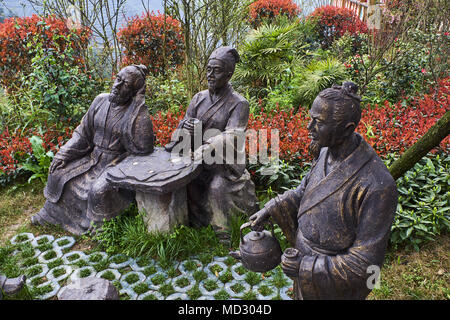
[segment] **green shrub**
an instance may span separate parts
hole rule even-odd
[[[273,24],[265,24],[249,33],[240,49],[241,55],[241,61],[236,67],[233,80],[240,85],[255,89],[251,93],[260,96],[264,95],[264,89],[268,87],[272,87],[278,84],[284,77],[288,76],[293,67],[301,63],[301,58],[297,54],[298,50],[295,39],[295,29],[299,22],[290,22],[288,21],[279,25]]]
[[[90,72],[82,69],[74,62],[76,58],[74,51],[69,45],[66,49],[63,54],[56,50],[45,48],[40,39],[35,38],[34,44],[30,44],[29,48],[32,56],[32,72],[21,79],[22,87],[15,93],[16,101],[25,108],[31,108],[35,110],[34,116],[37,116],[39,110],[44,110],[44,113],[35,120],[47,120],[54,123],[73,121],[71,123],[77,123],[85,113],[97,93],[98,86],[97,82],[93,79]],[[56,44],[62,39],[67,42],[73,41],[69,36],[54,35],[52,41]]]
[[[345,80],[349,78],[346,68],[342,62],[334,58],[329,57],[324,60],[313,60],[304,68],[298,71],[291,83],[292,86],[296,87],[295,97],[293,102],[295,107],[301,106],[308,109],[310,108],[314,100],[321,91],[332,86],[334,84],[340,84]]]
[[[450,210],[449,202],[450,198],[450,192],[448,188],[450,181],[449,171],[450,167],[450,156],[446,155],[427,156],[420,161],[402,177],[397,180],[397,187],[399,194],[399,200],[390,240],[391,244],[395,245],[404,245],[413,247],[419,250],[419,245],[425,242],[434,240],[437,236],[450,230],[449,214]]]
[[[149,104],[150,112],[153,114],[159,110],[170,111],[173,113],[177,113],[181,107],[185,107],[189,104],[188,97],[188,91],[184,83],[178,79],[179,75],[177,74],[171,74],[167,76],[159,76],[147,77],[147,91],[148,97],[146,98],[152,102]]]
[[[46,183],[48,175],[49,168],[53,159],[54,155],[52,151],[45,152],[43,145],[43,140],[37,136],[33,136],[29,139],[32,146],[33,154],[28,158],[26,162],[22,164],[22,168],[33,173],[28,180],[28,183],[31,183],[31,181],[38,178],[44,183]]]
[[[163,232],[155,232],[149,233],[142,213],[137,215],[135,211],[120,215],[113,219],[104,222],[101,233],[94,234],[93,239],[99,242],[100,248],[104,250],[108,253],[121,253],[133,257],[157,257],[161,265],[171,267],[171,262],[177,259],[185,259],[189,256],[210,250],[216,250],[221,247],[212,227],[196,229],[185,226],[180,226],[174,229],[171,233]]]

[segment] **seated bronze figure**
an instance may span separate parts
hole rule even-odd
[[[341,86],[334,86],[321,92],[315,100],[310,111],[311,119],[308,128],[311,140],[310,150],[315,158],[310,170],[298,187],[272,199],[259,211],[249,218],[254,229],[259,229],[270,216],[278,223],[293,248],[287,248],[281,258],[281,266],[286,275],[294,279],[294,291],[296,299],[365,299],[372,289],[367,280],[371,275],[370,268],[374,266],[381,268],[387,247],[398,198],[396,184],[383,162],[374,151],[355,130],[361,118],[360,99],[356,94],[358,88],[354,83],[346,82]]]
[[[132,65],[124,68],[118,73],[110,94],[100,94],[94,100],[70,139],[56,154],[50,167],[48,181],[44,191],[46,201],[43,208],[31,218],[32,223],[36,225],[50,224],[57,225],[74,234],[80,235],[91,229],[93,224],[100,225],[104,219],[112,219],[128,206],[134,198],[134,191],[112,187],[106,179],[108,169],[112,167],[131,154],[141,155],[151,153],[153,149],[154,136],[152,124],[144,98],[147,69],[144,65]]]
[[[249,105],[245,98],[235,92],[229,83],[239,59],[239,55],[236,49],[226,46],[217,48],[210,56],[207,68],[208,89],[194,95],[186,112],[186,117],[178,124],[178,129],[185,129],[194,137],[194,125],[201,123],[202,134],[200,150],[215,150],[217,154],[222,152],[221,148],[231,139],[236,132],[244,132],[247,126],[249,117]],[[190,224],[197,227],[212,225],[221,239],[226,241],[228,237],[227,232],[230,226],[230,218],[233,213],[241,213],[252,214],[259,209],[255,192],[255,187],[250,178],[250,174],[245,168],[245,162],[240,164],[235,155],[231,162],[215,163],[202,165],[203,169],[199,176],[187,185],[188,211]],[[165,148],[170,152],[178,141],[178,137],[175,133],[171,142]],[[208,132],[215,136],[208,136]]]

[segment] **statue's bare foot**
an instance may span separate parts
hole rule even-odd
[[[14,294],[18,292],[22,289],[24,285],[26,280],[26,276],[22,274],[22,276],[16,278],[6,279],[2,285],[2,290],[3,290],[5,294],[10,295]]]

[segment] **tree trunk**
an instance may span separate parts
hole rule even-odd
[[[450,134],[450,109],[442,117],[438,122],[434,125],[412,146],[405,151],[400,158],[393,163],[390,167],[389,170],[394,179],[396,180],[402,176],[433,148],[439,145],[440,142]]]

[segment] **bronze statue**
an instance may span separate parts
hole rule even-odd
[[[82,234],[91,229],[93,224],[100,225],[104,219],[110,219],[117,215],[130,204],[134,197],[134,191],[113,187],[106,179],[108,170],[129,155],[139,155],[152,153],[154,140],[152,124],[144,98],[147,69],[144,65],[134,65],[125,67],[118,73],[110,94],[101,94],[96,97],[70,139],[56,154],[50,167],[48,180],[44,193],[46,200],[43,208],[31,218],[32,224],[50,224],[57,225],[74,234]]]
[[[260,229],[265,220],[272,217],[280,226],[293,248],[286,249],[281,259],[281,266],[286,275],[294,279],[294,291],[296,299],[365,299],[372,289],[367,280],[371,274],[368,268],[375,266],[381,268],[383,262],[398,199],[396,184],[383,162],[374,151],[355,130],[361,118],[360,99],[356,94],[358,88],[354,83],[346,82],[341,86],[334,86],[321,92],[315,100],[310,111],[311,120],[308,127],[311,140],[310,150],[316,158],[310,170],[298,187],[272,199],[264,207],[250,218],[254,229]]]
[[[194,126],[200,122],[203,134],[201,141],[201,150],[214,149],[217,154],[224,150],[218,150],[223,147],[227,140],[232,140],[236,132],[244,132],[247,126],[249,115],[249,105],[245,98],[235,92],[229,82],[234,72],[235,65],[239,60],[239,53],[233,48],[227,46],[216,49],[210,56],[207,68],[208,89],[194,95],[186,112],[185,118],[178,124],[178,129],[185,129],[194,137]],[[197,178],[187,185],[188,210],[190,224],[194,226],[205,226],[211,223],[221,240],[227,241],[231,213],[242,212],[251,214],[259,210],[255,193],[255,187],[245,166],[245,162],[240,163],[235,156],[231,162],[203,164],[203,170]],[[165,148],[170,152],[178,141],[178,135],[174,134],[171,142]],[[208,137],[205,132],[214,132],[214,128],[217,135]]]

